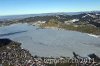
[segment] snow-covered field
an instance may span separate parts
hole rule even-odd
[[[100,37],[99,35],[88,34],[88,35],[93,37],[98,38]]]
[[[65,56],[72,57],[73,55],[72,53],[73,51],[77,53],[82,56],[86,56],[91,53],[96,53],[94,54],[100,55],[100,38],[88,35],[87,33],[83,33],[74,31],[61,30],[53,29],[40,29],[36,26],[34,26],[27,24],[13,24],[13,25],[2,27],[0,29],[0,38],[9,38],[15,41],[21,42],[22,43],[22,47],[29,50],[33,55],[46,56]],[[24,32],[21,31],[26,31]]]

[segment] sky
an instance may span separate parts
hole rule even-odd
[[[99,12],[100,8],[100,0],[0,0],[0,16],[7,15],[13,15],[28,14],[35,14],[44,13],[48,13],[63,12],[74,12],[89,11],[94,11],[98,10]]]

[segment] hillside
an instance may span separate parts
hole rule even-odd
[[[2,21],[1,19],[0,24],[0,26],[4,25],[8,25],[16,23],[28,23],[34,25],[35,24],[36,25],[40,25],[42,27],[48,27],[46,26],[51,27],[49,26],[55,27],[56,26],[57,28],[59,24],[59,28],[65,28],[63,29],[78,31],[88,33],[97,34],[98,35],[99,34],[100,36],[100,12],[98,11],[96,12],[87,12],[73,13],[75,14],[72,13],[71,15],[71,12],[69,16],[68,13],[59,13],[49,14],[51,13],[46,14],[42,14],[38,15],[40,14],[33,16],[31,14],[30,18],[28,14],[28,17],[19,19],[6,20]],[[54,24],[55,22],[53,21],[54,23],[50,24],[50,19],[51,21],[52,19],[56,20],[56,23],[54,26]]]
[[[15,42],[9,39],[5,38],[1,39],[0,40],[0,64],[2,64],[4,66],[14,66],[19,65],[23,66],[29,62],[26,62],[26,60],[32,60],[32,57],[28,50],[22,49],[21,47],[21,43]]]

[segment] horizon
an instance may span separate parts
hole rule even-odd
[[[18,14],[6,15],[0,15],[0,17],[10,16],[14,16],[27,15],[34,15],[45,14],[49,14],[62,13],[79,13],[92,12],[96,12],[100,11],[100,10],[94,10],[92,11],[83,11],[71,12],[54,12],[42,13],[36,13],[24,14]]]
[[[100,6],[99,8],[100,4],[99,3],[100,1],[94,0],[87,0],[89,1],[85,0],[75,0],[77,1],[73,0],[68,1],[70,0],[61,0],[63,1],[57,0],[41,0],[43,1],[39,0],[29,0],[31,1],[27,0],[0,0],[0,16],[5,16],[18,15],[33,14],[39,14],[50,13],[54,13],[69,12],[77,12],[92,11],[100,11]]]

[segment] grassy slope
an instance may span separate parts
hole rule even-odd
[[[48,22],[44,24],[41,24],[40,26],[41,28],[50,27],[55,27],[62,28],[67,30],[80,31],[78,32],[89,33],[99,35],[100,35],[100,28],[95,27],[91,25],[78,25],[76,28],[75,23],[73,26],[72,24],[68,25],[60,22],[57,22],[57,20],[53,20],[55,19],[51,20]]]

